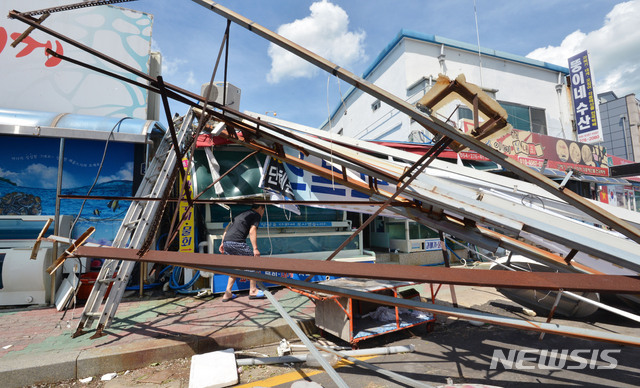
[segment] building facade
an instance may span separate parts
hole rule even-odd
[[[426,93],[441,73],[452,79],[463,73],[467,81],[479,86],[506,109],[514,128],[562,138],[573,139],[570,97],[565,79],[569,72],[566,68],[498,51],[487,49],[437,36],[402,30],[378,56],[362,77],[413,104]],[[325,130],[367,140],[394,141],[429,143],[432,136],[411,119],[373,97],[352,88],[322,127]],[[462,118],[470,118],[471,109],[451,103],[441,114],[456,123]]]
[[[602,132],[604,141],[600,144],[606,148],[608,154],[634,162],[640,162],[640,102],[633,93],[623,97],[617,97],[615,93],[611,91],[597,95],[600,101],[599,108],[600,112]]]
[[[509,123],[517,130],[496,140],[504,149],[503,153],[554,179],[562,180],[570,169],[582,172],[567,182],[567,187],[581,196],[593,199],[615,197],[619,191],[624,195],[629,194],[628,181],[608,178],[607,160],[603,147],[577,142],[570,86],[568,82],[569,69],[543,62],[431,35],[402,30],[379,55],[365,72],[363,78],[412,104],[418,102],[431,88],[440,74],[452,79],[464,74],[467,82],[477,85],[507,111]],[[334,133],[370,141],[416,143],[426,146],[433,144],[433,135],[409,117],[360,90],[351,89],[321,128]],[[372,246],[402,252],[416,252],[440,249],[439,239],[430,232],[413,228],[410,221],[397,222],[389,219],[380,219],[378,227],[370,232]],[[455,99],[436,112],[442,119],[459,128],[463,127],[465,119],[472,119],[472,108]],[[616,113],[618,122],[634,126],[638,139],[638,118],[630,119],[629,113]],[[607,125],[611,119],[608,113],[602,116],[603,125]],[[635,206],[627,206],[616,202],[616,206],[624,206],[635,211]],[[640,150],[634,154],[640,156]],[[434,240],[434,244],[425,243]]]

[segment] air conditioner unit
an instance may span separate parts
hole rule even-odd
[[[211,88],[209,87],[209,83],[203,84],[201,88],[201,95],[204,97],[208,97],[208,101],[217,103],[221,105],[223,104],[228,107],[237,111],[239,111],[239,106],[241,94],[241,90],[237,87],[229,83],[226,84],[226,98],[223,98],[225,86],[224,82],[214,82]]]

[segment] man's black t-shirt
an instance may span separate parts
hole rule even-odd
[[[251,209],[240,214],[234,218],[232,223],[226,233],[224,241],[242,242],[246,242],[247,237],[250,229],[252,225],[258,226],[262,215]]]

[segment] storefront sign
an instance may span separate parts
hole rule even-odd
[[[547,162],[545,167],[562,171],[572,168],[585,174],[597,176],[609,176],[608,161],[605,148],[601,146],[582,143],[520,130],[512,129],[509,133],[489,137],[486,143],[493,148],[525,165],[540,168]]]
[[[358,206],[350,204],[341,205],[336,203],[326,207],[354,212],[358,212],[368,214],[374,213],[380,207],[366,204],[369,202],[369,195],[360,192],[328,179],[316,175],[293,165],[285,163],[284,165],[292,187],[296,200],[341,202],[346,201],[359,201],[363,204]],[[332,167],[331,162],[312,156],[306,157],[300,153],[300,158],[319,167],[342,174],[342,171],[335,167]],[[349,169],[346,174],[355,181],[359,181],[364,185],[368,185],[368,177],[363,174],[352,172]],[[381,190],[390,191],[392,190],[387,182],[378,180],[377,185]],[[385,210],[382,215],[393,217],[398,217],[395,213]],[[298,151],[286,147],[285,150],[288,154],[295,155]]]
[[[282,161],[272,158],[268,156],[265,162],[259,186],[261,188],[270,194],[272,200],[293,200],[295,197],[290,181]],[[293,212],[299,215],[300,213],[298,206],[290,204],[280,204],[275,206],[277,206]]]
[[[188,194],[183,192],[183,197],[179,204],[179,218],[184,220],[180,227],[179,246],[179,252],[195,252],[195,244],[194,240],[195,236],[194,230],[193,209],[189,207],[189,203],[184,197],[184,196]],[[189,196],[192,192],[191,170],[188,158],[183,158],[182,161],[183,166],[186,172],[186,185],[189,189]],[[181,188],[185,186],[182,175],[180,175],[179,183]]]
[[[569,64],[571,85],[571,92],[574,110],[575,123],[578,136],[578,141],[586,143],[595,143],[603,141],[603,137],[599,125],[598,108],[596,105],[596,96],[593,83],[592,70],[590,67],[587,51],[584,51],[568,59]]]

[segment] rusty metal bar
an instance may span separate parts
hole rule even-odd
[[[447,249],[445,237],[443,232],[439,230],[439,238],[441,242],[441,249],[443,257],[445,268],[450,268],[450,258]],[[453,283],[449,285],[452,301],[453,307],[458,307],[457,299]]]
[[[88,7],[99,6],[127,2],[136,1],[134,0],[95,0],[91,1],[83,1],[83,2],[65,5],[38,10],[23,12],[22,15],[33,16],[71,10]]]
[[[74,64],[91,70],[101,74],[109,76],[124,82],[126,82],[141,88],[160,94],[160,89],[154,86],[149,85],[141,83],[137,81],[127,78],[119,74],[111,72],[107,70],[99,68],[90,64],[86,63],[80,61],[62,54],[56,52],[49,48],[45,49],[46,54],[54,57]]]
[[[567,265],[571,266],[571,262],[575,256],[578,252],[579,251],[575,249],[571,249],[571,250],[567,255],[564,260],[565,261]]]
[[[242,257],[226,255],[196,254],[179,254],[175,252],[159,252],[163,258],[162,262],[166,264],[174,264],[224,274],[230,276],[269,282],[275,284],[346,297],[374,303],[419,310],[461,318],[516,328],[553,334],[634,346],[640,346],[640,338],[608,332],[545,323],[497,316],[492,314],[416,301],[411,299],[395,298],[383,295],[353,290],[273,276],[265,275],[257,272],[243,271],[220,267],[217,259],[224,256],[232,261],[236,259],[236,264],[246,264],[245,260],[252,261],[259,261],[247,256]],[[112,248],[99,248],[103,251],[94,251],[98,256],[87,255],[89,247],[80,247],[77,252],[78,257],[103,257],[102,252],[112,250],[131,251],[126,249]],[[338,264],[357,264],[355,263],[320,262],[309,260],[294,260],[298,262],[310,262],[334,266]],[[190,260],[174,261],[180,257],[184,259],[193,255],[199,255],[203,258],[197,262]],[[145,257],[141,258],[135,255],[129,256],[136,261],[148,261],[157,262],[154,258]],[[466,270],[474,273],[491,271]],[[377,266],[395,266],[382,264],[370,264]],[[273,258],[269,258],[265,263],[269,265]],[[147,255],[153,256],[154,251],[149,251]],[[548,275],[558,275],[551,273],[544,273]],[[454,268],[446,271],[455,271]]]
[[[209,101],[209,97],[213,84],[222,53],[225,43],[228,42],[229,33],[230,27],[230,21],[228,21],[226,27],[217,57],[209,84],[209,91],[205,97],[204,95],[204,106],[206,107]],[[203,109],[200,121],[204,121],[205,113],[205,109]],[[226,91],[225,94],[226,96]]]
[[[177,139],[176,132],[173,121],[166,92],[166,88],[162,76],[158,76],[157,80],[164,107],[165,114],[167,119],[170,133],[173,145],[174,152],[176,153],[176,165],[180,174],[182,179],[186,181],[186,172],[182,164],[182,160],[183,154],[180,149],[180,146]],[[186,196],[190,206],[192,206],[191,197],[189,188],[185,188]]]
[[[550,323],[554,315],[562,296],[563,292],[562,288],[557,294],[553,305],[546,320],[546,323]],[[539,339],[541,341],[544,337],[544,332],[540,334]]]
[[[567,273],[535,273],[504,271],[481,271],[469,269],[362,263],[336,262],[320,260],[306,260],[271,257],[267,260],[262,258],[216,254],[209,254],[157,251],[153,250],[147,251],[143,257],[139,257],[136,250],[121,248],[108,248],[80,246],[75,255],[79,257],[96,257],[123,260],[142,261],[198,267],[212,265],[222,268],[235,268],[293,273],[306,273],[349,277],[436,283],[455,284],[504,288],[537,289],[624,293],[640,293],[640,277],[616,275],[598,275]]]
[[[621,233],[635,242],[640,243],[640,231],[625,221],[595,205],[573,192],[561,190],[556,182],[525,166],[471,136],[457,130],[439,119],[425,115],[414,106],[383,89],[359,77],[335,64],[252,21],[210,0],[191,0],[196,3],[228,19],[290,52],[372,96],[377,98],[394,108],[408,115],[421,125],[426,126],[443,135],[448,137],[481,154],[522,178],[538,185],[542,188],[563,199],[584,212]]]
[[[76,249],[84,243],[91,235],[95,231],[95,227],[89,227],[84,233],[69,245],[65,250],[45,271],[50,275],[54,273],[65,261],[68,257],[73,255]]]
[[[29,36],[31,32],[36,28],[32,26],[30,26],[17,38],[9,45],[13,48],[16,48],[18,44],[24,40],[25,38]],[[40,24],[50,16],[50,13],[44,13],[37,21],[38,24]]]

